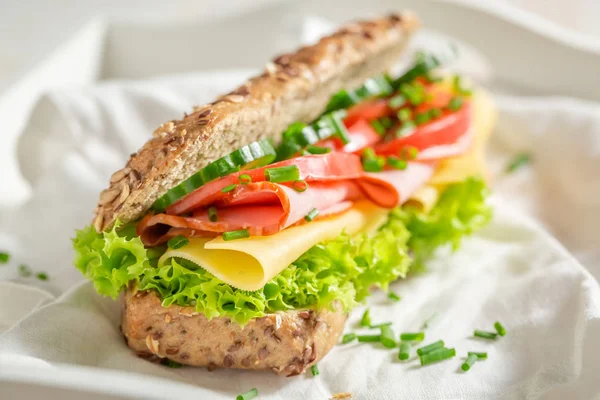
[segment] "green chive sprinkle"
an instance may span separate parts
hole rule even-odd
[[[241,394],[236,397],[236,400],[249,400],[253,399],[258,396],[258,390],[255,388],[254,388],[249,391],[245,393]]]
[[[357,335],[354,333],[347,333],[349,334],[345,334],[342,339],[342,344],[346,344],[353,341],[357,338]]]
[[[292,182],[300,179],[300,172],[298,166],[294,165],[280,167],[270,168],[265,169],[265,176],[268,181],[273,182]]]
[[[31,270],[27,265],[22,264],[18,266],[19,274],[22,277],[29,277],[32,275],[32,271]]]
[[[411,103],[416,106],[420,105],[425,99],[425,93],[423,85],[414,84],[416,85],[404,84],[400,88],[401,94]]]
[[[177,362],[173,361],[169,359],[164,359],[161,363],[161,364],[170,368],[181,368],[183,365]]]
[[[373,324],[368,327],[372,329],[379,328],[380,328],[384,326],[391,326],[392,324],[392,322],[384,322],[386,323]]]
[[[380,342],[381,340],[381,335],[357,335],[357,338],[359,342]]]
[[[370,310],[368,307],[363,314],[360,323],[360,325],[364,327],[370,327],[371,325]]]
[[[400,345],[400,349],[398,357],[401,360],[406,360],[410,357],[410,353],[411,347],[410,343],[405,342],[401,342]]]
[[[479,330],[475,330],[474,332],[474,336],[477,337],[493,340],[497,338],[498,334],[497,333]]]
[[[46,281],[50,278],[49,277],[46,273],[42,272],[40,272],[36,274],[37,279],[38,279],[42,281]]]
[[[236,184],[232,184],[227,186],[222,189],[221,190],[222,193],[227,193],[235,189],[237,186]]]
[[[292,187],[295,191],[299,192],[303,192],[307,190],[309,186],[307,182],[303,180],[297,180],[293,182]]]
[[[386,130],[382,123],[378,120],[374,120],[370,122],[370,124],[373,128],[379,135],[383,135],[384,134]]]
[[[462,107],[463,103],[463,99],[459,97],[453,97],[448,104],[448,108],[452,111],[457,111]]]
[[[405,108],[398,111],[397,114],[398,119],[402,122],[406,122],[411,120],[412,118],[412,112],[410,109],[406,108]]]
[[[303,218],[308,222],[310,222],[318,216],[319,212],[319,210],[315,208],[314,208]]]
[[[420,356],[420,362],[422,366],[428,365],[433,363],[452,358],[457,354],[454,348],[449,349],[447,348],[440,348],[436,350]]]
[[[474,355],[479,359],[482,360],[484,360],[488,358],[488,356],[487,352],[468,352],[468,354],[469,356]]]
[[[407,332],[403,332],[405,333],[401,333],[400,338],[403,341],[423,341],[425,337],[425,333],[423,332],[417,332],[413,333]]]
[[[498,322],[495,322],[494,326],[497,332],[500,336],[504,336],[506,335],[506,331],[502,324],[501,323],[497,321]]]
[[[431,119],[436,119],[442,116],[442,110],[438,108],[433,108],[429,110],[429,115]]]
[[[170,239],[167,243],[169,248],[173,249],[174,250],[178,249],[188,244],[190,240],[183,236],[179,235]]]
[[[396,137],[400,138],[411,134],[415,131],[416,127],[416,124],[412,121],[407,121],[402,124],[402,125],[396,132]]]
[[[394,348],[398,345],[397,344],[394,338],[395,336],[393,331],[390,325],[383,325],[380,327],[381,333],[381,342],[385,347],[390,348]]]
[[[393,300],[391,301],[397,302],[401,300],[401,297],[395,293],[391,291],[389,291],[387,295],[388,299]]]
[[[379,119],[379,120],[383,126],[387,129],[391,128],[393,126],[393,122],[391,118],[387,117],[383,117]]]
[[[418,156],[419,150],[415,147],[410,146],[406,146],[401,149],[400,154],[401,159],[406,160],[411,160],[415,159]]]
[[[406,161],[399,158],[395,156],[389,156],[387,159],[387,163],[390,167],[395,169],[402,170],[406,169],[408,165]]]
[[[444,347],[444,343],[443,339],[438,341],[430,344],[417,349],[417,354],[420,356],[425,355],[436,350],[440,349]]]
[[[317,364],[316,364],[311,367],[312,376],[316,376],[319,375],[319,370]]]
[[[368,172],[380,172],[382,171],[384,166],[385,166],[386,161],[385,157],[381,156],[376,156],[378,157],[364,159],[362,163],[363,167],[364,170]]]
[[[455,75],[453,78],[453,88],[454,92],[462,95],[469,96],[472,94],[472,90],[465,88],[462,83],[462,79],[459,75]]]
[[[247,184],[252,182],[252,179],[250,175],[246,174],[241,174],[238,178],[240,184]]]
[[[208,208],[208,215],[209,221],[213,222],[217,222],[218,220],[218,216],[216,207],[212,206]]]
[[[389,99],[389,107],[395,109],[395,108],[399,108],[405,105],[406,103],[406,98],[403,96],[401,95],[397,95]]]
[[[249,231],[246,229],[243,229],[239,230],[232,231],[226,232],[224,232],[222,236],[225,241],[235,240],[250,237]]]
[[[306,151],[311,154],[326,154],[331,152],[333,150],[332,149],[328,147],[325,147],[319,146],[310,145],[306,147]]]
[[[9,259],[10,259],[10,255],[8,253],[4,252],[0,252],[0,264],[4,264],[8,263]]]
[[[506,168],[506,173],[511,173],[524,166],[528,164],[532,161],[532,156],[528,153],[519,153],[513,158]]]
[[[431,117],[429,113],[427,112],[422,112],[424,113],[420,113],[416,114],[415,119],[414,118],[416,125],[422,125],[430,121],[431,119]]]
[[[466,371],[470,370],[470,369],[474,363],[478,360],[478,357],[475,355],[469,354],[468,357],[464,363],[462,364],[461,369],[466,372]]]

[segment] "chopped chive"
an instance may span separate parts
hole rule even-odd
[[[411,347],[410,343],[405,342],[401,342],[400,345],[400,349],[398,357],[401,360],[407,360],[410,356],[410,351]]]
[[[406,160],[411,160],[415,159],[418,156],[419,150],[415,147],[410,146],[406,146],[401,149],[400,154],[401,159]]]
[[[353,341],[357,338],[357,335],[354,333],[347,333],[349,334],[345,334],[342,339],[342,344],[346,344]]]
[[[370,122],[370,124],[373,128],[379,135],[383,135],[384,134],[386,130],[382,123],[378,120],[374,120]]]
[[[442,339],[438,341],[430,344],[419,348],[418,350],[417,348],[417,354],[420,356],[425,355],[438,349],[440,349],[444,347],[444,343]]]
[[[177,362],[173,361],[169,359],[164,359],[161,363],[161,364],[170,368],[181,368],[183,365]]]
[[[402,125],[396,132],[396,137],[400,138],[411,134],[415,131],[416,127],[416,124],[412,121],[407,121],[402,124]]]
[[[370,327],[371,325],[370,310],[368,307],[363,314],[360,323],[360,325],[364,327]]]
[[[307,182],[303,180],[297,180],[293,182],[292,187],[292,188],[298,192],[303,192],[307,190],[309,186]]]
[[[389,99],[389,107],[395,109],[395,108],[399,108],[405,105],[406,103],[406,98],[402,95],[397,95]]]
[[[405,333],[401,333],[400,338],[403,341],[423,341],[425,337],[425,333],[423,332],[417,332],[413,333],[407,332],[403,332]]]
[[[181,235],[178,235],[168,240],[167,245],[168,243],[168,247],[174,250],[178,249],[188,244],[189,243],[189,239]]]
[[[393,122],[391,118],[387,117],[383,117],[379,119],[379,120],[383,126],[387,129],[391,128],[393,126]]]
[[[416,114],[414,121],[415,121],[416,125],[422,125],[430,121],[431,119],[429,112],[424,112]]]
[[[448,108],[452,111],[457,111],[461,108],[463,104],[463,99],[460,97],[456,97],[456,96],[452,98],[451,99],[448,104]]]
[[[400,88],[401,94],[412,104],[416,106],[420,105],[425,99],[425,95],[424,86],[417,84],[403,84]]]
[[[384,322],[386,323],[373,324],[368,327],[372,329],[379,328],[380,328],[384,326],[391,326],[392,324],[392,322]]]
[[[303,218],[308,222],[310,222],[318,216],[319,212],[320,211],[316,208],[314,208]]]
[[[208,208],[208,215],[209,221],[213,222],[217,222],[218,220],[218,216],[216,207],[212,206]]]
[[[311,367],[312,376],[318,376],[319,374],[319,372],[318,365],[316,364]]]
[[[470,369],[474,363],[478,360],[478,357],[477,356],[473,354],[469,354],[465,362],[462,364],[461,369],[466,372],[466,371],[470,370]]]
[[[227,186],[222,189],[221,190],[222,193],[227,193],[233,190],[237,187],[237,184],[232,184]]]
[[[477,337],[488,339],[492,340],[497,338],[498,334],[497,333],[479,330],[475,330],[474,332],[474,336]]]
[[[10,255],[8,253],[4,252],[0,252],[0,264],[4,264],[8,263],[9,259],[10,259]]]
[[[380,342],[381,340],[381,335],[357,335],[357,338],[359,342]]]
[[[305,149],[303,149],[302,151],[301,149],[300,155],[303,156],[308,156],[313,154],[309,152]]]
[[[250,175],[246,174],[241,174],[238,178],[240,184],[244,185],[252,182],[252,179]]]
[[[472,94],[472,90],[469,89],[464,87],[463,85],[461,76],[457,75],[454,75],[453,80],[453,88],[454,92],[462,95],[469,96]]]
[[[46,273],[42,272],[40,272],[36,274],[37,279],[41,280],[42,281],[46,281],[50,278],[49,277]]]
[[[385,157],[381,156],[376,156],[378,157],[364,159],[362,163],[363,167],[364,170],[368,172],[381,172],[383,169],[385,165],[386,161]]]
[[[224,232],[222,236],[225,241],[235,240],[250,237],[249,231],[246,229],[243,229],[239,230],[232,231],[226,232]]]
[[[294,165],[280,167],[270,168],[265,169],[265,176],[268,181],[273,182],[292,182],[300,179],[300,172],[298,166]]]
[[[332,150],[331,148],[327,147],[318,146],[312,145],[310,145],[306,147],[306,151],[311,154],[326,154],[331,152]]]
[[[377,155],[372,147],[366,147],[362,152],[362,158],[365,159],[372,159],[377,157]]]
[[[236,397],[236,400],[249,400],[253,399],[258,396],[258,390],[255,388],[254,388],[249,391],[245,393],[241,394]]]
[[[497,332],[500,336],[504,336],[506,335],[506,331],[502,324],[501,323],[497,321],[498,322],[495,322],[494,326]]]
[[[488,356],[487,352],[468,352],[468,354],[469,356],[474,355],[479,359],[482,360],[484,360],[488,358]]]
[[[32,275],[32,271],[31,270],[27,265],[22,264],[18,266],[19,274],[22,277],[29,277]]]
[[[385,347],[390,348],[395,348],[397,345],[396,341],[394,338],[395,336],[393,331],[390,325],[383,325],[380,327],[381,333],[381,342]]]
[[[513,158],[506,168],[506,173],[511,173],[524,166],[528,164],[532,161],[532,156],[528,153],[519,153]]]
[[[438,314],[439,313],[435,312],[423,323],[423,325],[422,329],[427,329],[438,316]]]
[[[454,348],[449,349],[447,348],[440,348],[436,350],[420,356],[420,362],[422,366],[428,365],[433,363],[452,358],[457,354]]]
[[[431,119],[436,119],[442,116],[442,110],[438,108],[433,108],[429,110],[429,115]]]
[[[401,159],[395,156],[389,156],[387,159],[387,163],[390,167],[395,169],[402,170],[406,169],[408,165],[407,161]]]
[[[401,297],[395,293],[391,291],[389,291],[387,295],[388,299],[392,300],[393,301],[397,302],[401,300]]]
[[[403,108],[398,111],[397,114],[398,119],[402,122],[406,122],[411,120],[412,118],[412,111],[408,108]]]

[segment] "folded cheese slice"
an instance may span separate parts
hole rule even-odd
[[[343,214],[299,226],[289,228],[271,236],[258,236],[225,242],[222,237],[212,238],[191,238],[189,244],[177,250],[170,249],[159,259],[159,265],[163,265],[169,258],[176,257],[192,261],[226,283],[237,288],[251,291],[259,289],[317,243],[333,239],[343,232],[353,234],[363,231],[369,232],[376,229],[386,220],[389,210],[377,206],[367,201],[361,201]]]

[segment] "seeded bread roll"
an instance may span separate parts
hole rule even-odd
[[[164,358],[188,365],[208,367],[210,370],[221,367],[260,370],[270,370],[280,375],[291,376],[301,374],[309,367],[317,363],[336,343],[343,330],[347,315],[339,311],[323,311],[304,310],[275,313],[250,321],[243,328],[226,317],[213,318],[209,322],[203,314],[196,313],[193,307],[183,307],[175,305],[165,308],[154,292],[146,291],[134,293],[129,290],[125,294],[121,329],[128,345],[140,356],[157,361]]]
[[[125,167],[112,175],[109,188],[101,192],[93,224],[97,231],[105,230],[118,219],[124,223],[138,219],[144,215],[156,199],[206,165],[244,145],[263,138],[277,138],[294,121],[311,122],[323,112],[332,95],[342,89],[355,89],[367,79],[384,72],[398,59],[410,35],[418,26],[418,20],[410,13],[401,13],[378,19],[353,23],[345,26],[335,33],[320,40],[317,44],[299,49],[296,53],[285,54],[268,63],[263,74],[250,80],[232,92],[207,105],[195,107],[193,112],[182,119],[163,124],[154,132],[153,136],[137,153],[132,155]]]

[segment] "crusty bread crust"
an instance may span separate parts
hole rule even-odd
[[[337,342],[343,330],[347,315],[341,311],[321,311],[305,310],[275,313],[250,321],[243,328],[224,317],[214,318],[209,321],[203,314],[196,313],[194,308],[174,305],[164,308],[154,292],[149,291],[133,292],[129,289],[124,295],[123,315],[121,329],[128,345],[142,357],[158,360],[165,358],[187,365],[202,366],[212,369],[221,367],[260,370],[270,370],[280,375],[291,376],[300,374],[323,358]]]
[[[317,44],[299,49],[296,53],[282,55],[266,65],[265,72],[214,102],[194,109],[193,113],[180,120],[163,124],[154,133],[152,138],[136,153],[132,155],[125,167],[112,175],[109,188],[101,192],[93,224],[98,231],[109,228],[117,218],[124,223],[138,219],[168,190],[211,162],[250,142],[267,137],[277,138],[293,121],[311,122],[321,114],[332,95],[344,88],[356,88],[368,78],[386,71],[399,57],[409,36],[418,27],[418,20],[409,12],[377,19],[349,24],[330,36],[321,39]]]

